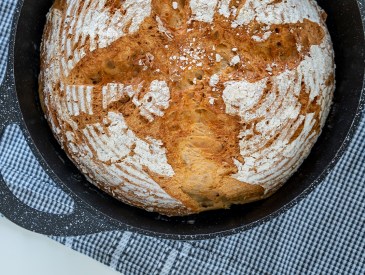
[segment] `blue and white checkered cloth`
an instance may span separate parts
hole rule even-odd
[[[365,274],[365,116],[350,147],[335,169],[319,187],[300,203],[289,211],[272,221],[249,231],[234,236],[207,241],[181,242],[158,239],[129,232],[106,232],[94,235],[52,238],[71,248],[87,255],[125,274],[272,274]],[[11,189],[19,199],[36,209],[57,214],[72,212],[73,201],[61,192],[38,165],[27,145],[20,130],[14,125],[8,127],[0,143],[0,170]],[[0,0],[0,80],[4,74],[7,46],[11,20],[17,0]]]

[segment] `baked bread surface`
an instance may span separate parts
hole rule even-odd
[[[166,215],[185,215],[215,209],[228,208],[233,204],[243,204],[269,197],[295,172],[307,156],[319,136],[329,111],[334,89],[334,64],[332,44],[325,23],[326,14],[311,0],[175,0],[56,0],[48,16],[43,39],[41,54],[40,95],[43,109],[55,136],[72,161],[92,183],[123,202]]]

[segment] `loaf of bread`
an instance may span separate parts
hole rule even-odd
[[[314,0],[91,0],[56,0],[48,16],[41,51],[40,97],[44,111],[55,136],[69,157],[89,181],[116,198],[130,205],[172,216],[193,214],[208,210],[227,208],[234,204],[243,204],[266,198],[278,190],[298,168],[310,152],[320,133],[329,112],[335,84],[333,47],[325,24],[326,16]]]

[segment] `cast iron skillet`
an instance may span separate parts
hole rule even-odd
[[[364,101],[363,85],[365,62],[364,33],[359,9],[356,0],[338,1],[324,0],[318,1],[328,14],[328,24],[333,40],[336,54],[337,74],[337,87],[331,112],[327,123],[320,138],[309,157],[294,176],[274,195],[268,199],[247,205],[236,206],[229,210],[214,211],[184,218],[167,218],[132,207],[119,202],[91,185],[86,180],[68,159],[54,138],[42,114],[38,100],[37,92],[38,88],[37,77],[39,73],[39,48],[46,15],[52,3],[51,0],[26,1],[18,3],[13,25],[7,73],[0,94],[0,129],[2,133],[6,125],[15,123],[20,126],[29,145],[42,166],[61,189],[73,199],[75,204],[74,212],[69,215],[56,215],[40,212],[25,205],[12,194],[1,177],[0,184],[0,212],[12,221],[25,228],[42,234],[67,236],[89,234],[109,230],[128,230],[154,236],[171,239],[188,240],[205,239],[237,233],[254,227],[273,219],[295,205],[320,183],[334,166],[345,150],[359,122]]]

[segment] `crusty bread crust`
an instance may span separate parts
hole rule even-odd
[[[265,198],[274,193],[298,168],[307,156],[319,136],[329,111],[335,86],[333,49],[325,23],[325,14],[313,0],[240,0],[123,0],[57,0],[49,13],[44,33],[41,54],[40,95],[43,108],[55,136],[70,158],[92,183],[125,203],[170,216],[191,214],[214,209],[228,208],[233,204],[242,204]]]

